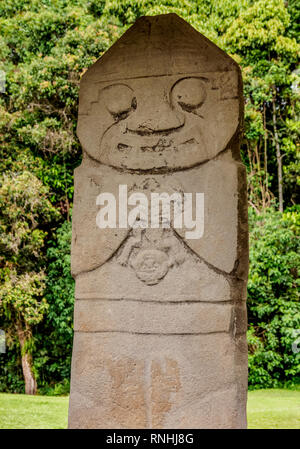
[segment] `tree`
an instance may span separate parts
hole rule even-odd
[[[300,224],[300,213],[295,210],[288,211],[281,213],[270,208],[259,216],[251,210],[250,217],[250,269],[248,285],[248,315],[249,329],[248,333],[249,353],[249,384],[251,388],[267,388],[300,383],[300,353],[293,353],[293,343],[297,336],[296,332],[300,325],[299,292],[299,277],[298,272],[300,261],[299,234]]]
[[[47,310],[48,305],[45,298],[40,299],[44,289],[45,277],[44,273],[26,273],[18,276],[15,271],[10,271],[9,275],[5,277],[4,282],[0,290],[0,313],[4,316],[6,323],[6,331],[11,334],[12,338],[16,335],[19,341],[21,352],[22,367],[25,384],[25,394],[36,394],[37,390],[37,384],[33,369],[32,355],[33,339],[32,328],[42,320]]]
[[[34,346],[33,329],[43,318],[47,310],[46,298],[42,298],[45,282],[45,275],[42,270],[34,271],[42,265],[43,255],[42,250],[47,233],[40,228],[44,220],[57,215],[56,211],[47,198],[47,189],[32,173],[22,172],[3,176],[0,181],[0,246],[2,255],[0,261],[0,275],[2,283],[0,289],[0,316],[2,320],[2,326],[8,333],[11,339],[17,339],[21,350],[22,366],[25,383],[25,393],[30,394],[35,394],[37,389],[36,379],[32,368],[32,351]]]
[[[274,349],[267,346],[260,333],[266,331],[268,315],[262,328],[260,319],[254,308],[260,303],[262,293],[275,303],[285,294],[286,284],[279,283],[275,293],[270,287],[271,280],[261,271],[255,276],[256,263],[267,265],[275,260],[269,249],[270,240],[263,236],[264,225],[267,231],[269,220],[261,218],[269,211],[274,218],[271,232],[284,234],[274,226],[281,216],[274,213],[273,206],[284,210],[283,215],[299,200],[299,118],[299,74],[298,63],[299,9],[297,0],[124,0],[60,0],[52,1],[30,0],[0,0],[0,69],[6,73],[6,90],[0,94],[0,168],[2,185],[18,185],[18,200],[12,200],[8,191],[1,190],[0,207],[1,232],[0,243],[3,255],[0,261],[0,275],[11,295],[19,295],[21,285],[26,284],[32,297],[29,304],[40,303],[45,297],[49,307],[40,311],[44,318],[31,325],[31,363],[39,387],[49,391],[69,376],[72,333],[73,282],[69,270],[70,223],[73,195],[73,170],[81,161],[81,149],[75,132],[76,128],[79,81],[81,76],[117,39],[140,16],[175,12],[232,56],[242,68],[245,103],[245,135],[241,152],[248,174],[248,190],[249,204],[263,225],[251,228],[253,249],[249,288],[251,333],[250,348],[251,372],[267,371],[264,356]],[[23,391],[19,341],[15,329],[6,356],[0,356],[0,390]],[[278,364],[287,367],[290,362],[281,350],[275,349]],[[290,219],[284,233],[295,242],[292,233],[286,231],[295,226]],[[260,344],[263,352],[253,351],[253,339]],[[294,379],[292,372],[283,368],[279,377],[282,381],[284,373]],[[294,309],[286,309],[285,320],[290,319]],[[32,202],[35,212],[33,225],[29,206]],[[28,195],[34,187],[40,193],[37,197]],[[9,326],[9,320],[2,311],[1,319]],[[253,376],[251,382],[264,385],[257,377]],[[35,209],[36,201],[44,203],[39,210]],[[274,307],[274,315],[282,316],[280,310]],[[273,380],[266,376],[265,385],[270,385]],[[276,249],[279,253],[284,250],[276,243]],[[46,276],[36,279],[36,275],[43,272]],[[288,252],[281,262],[288,261]],[[265,286],[260,284],[260,277],[264,279]],[[261,247],[256,242],[256,238],[263,243]]]
[[[287,167],[296,157],[296,151],[292,154],[291,150],[287,153],[282,153],[289,141],[295,141],[295,134],[287,124],[291,121],[297,120],[296,110],[299,93],[293,87],[293,83],[297,83],[295,69],[297,65],[300,46],[293,37],[288,36],[292,18],[283,0],[258,0],[241,11],[240,15],[232,22],[222,37],[225,49],[239,56],[239,61],[243,68],[243,76],[245,85],[246,117],[245,141],[247,150],[246,155],[246,160],[252,176],[249,176],[251,205],[258,211],[270,204],[262,199],[262,206],[259,199],[251,194],[256,187],[250,183],[259,179],[260,191],[262,198],[269,189],[277,195],[279,210],[283,213],[284,199],[283,156]],[[273,166],[276,162],[277,180],[277,185],[271,180],[275,178]],[[287,205],[293,203],[292,198],[285,197]],[[247,114],[252,110],[252,117],[247,121]],[[260,158],[264,158],[263,171]],[[271,177],[267,171],[271,169]],[[293,182],[297,181],[294,176]]]

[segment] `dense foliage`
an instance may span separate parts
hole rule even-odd
[[[155,0],[0,0],[0,125],[1,171],[0,186],[0,327],[6,331],[8,347],[6,354],[0,354],[0,391],[24,391],[23,373],[25,360],[31,368],[29,384],[37,383],[39,391],[57,394],[68,391],[72,337],[73,280],[70,275],[70,220],[73,192],[73,169],[80,164],[81,150],[75,133],[80,75],[140,16],[175,12],[226,51],[240,64],[243,73],[245,101],[245,136],[242,146],[242,156],[247,168],[251,231],[249,294],[249,379],[251,387],[274,386],[299,382],[299,355],[291,351],[300,326],[297,271],[300,262],[297,256],[299,217],[296,206],[299,177],[299,73],[298,64],[299,11],[296,0]],[[5,91],[1,81],[6,74]]]
[[[292,211],[281,213],[269,209],[264,214],[258,215],[250,210],[250,271],[248,285],[248,311],[249,329],[248,333],[249,353],[249,387],[275,387],[281,385],[291,385],[299,382],[300,364],[300,350],[297,354],[292,351],[293,342],[297,340],[300,321],[299,293],[299,282],[298,271],[300,264],[300,245],[299,238],[300,214]]]

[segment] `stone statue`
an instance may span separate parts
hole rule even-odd
[[[74,323],[75,330],[72,362],[69,428],[245,428],[247,391],[246,292],[248,269],[248,236],[245,168],[241,162],[239,148],[242,130],[243,112],[242,82],[239,67],[231,58],[175,14],[140,18],[82,77],[80,88],[78,135],[83,148],[83,162],[75,171],[75,192],[73,218],[72,273],[76,281]]]

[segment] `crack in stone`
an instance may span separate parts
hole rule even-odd
[[[202,335],[223,334],[230,335],[230,332],[224,331],[199,332],[175,333],[170,333],[172,332],[166,333],[156,332],[139,332],[120,330],[108,330],[94,331],[74,330],[75,333],[91,334],[106,333],[114,333],[112,334],[119,333],[123,334],[140,335],[146,335],[167,336],[183,336]]]
[[[175,72],[157,74],[146,76],[148,75],[132,76],[129,77],[123,76],[120,78],[109,79],[105,79],[105,78],[100,81],[94,81],[93,85],[94,84],[100,84],[113,81],[113,82],[125,80],[138,79],[146,79],[150,78],[167,77],[174,77],[184,75],[193,75],[197,74],[203,76],[205,76],[205,74],[210,74],[217,73],[215,74],[234,72],[232,73],[236,73],[236,69],[232,69],[234,70],[214,70],[202,72],[203,71],[194,71],[186,73],[185,71],[179,72],[173,73]],[[86,114],[79,114],[82,115],[88,115]]]
[[[91,301],[96,302],[94,301],[122,302],[120,301],[129,302],[154,303],[159,304],[199,304],[210,304],[219,305],[217,304],[223,305],[227,304],[230,305],[234,305],[236,301],[232,300],[215,301],[203,300],[164,300],[166,299],[158,300],[146,300],[129,298],[84,298],[76,297],[75,299],[79,301]]]

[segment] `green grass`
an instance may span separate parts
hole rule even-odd
[[[59,429],[67,427],[68,404],[69,400],[68,396],[62,397],[38,396],[31,396],[19,394],[8,394],[2,393],[0,396],[0,429]]]
[[[68,401],[68,397],[31,396],[8,394],[0,394],[0,429],[6,429],[10,428],[17,429],[36,429],[40,428],[47,429],[58,429],[67,427]],[[248,399],[248,427],[251,429],[267,429],[300,428],[300,391],[275,389],[273,390],[259,390],[249,392]]]
[[[269,389],[267,390],[259,390],[248,392],[248,428],[253,429],[300,429],[300,390]]]

